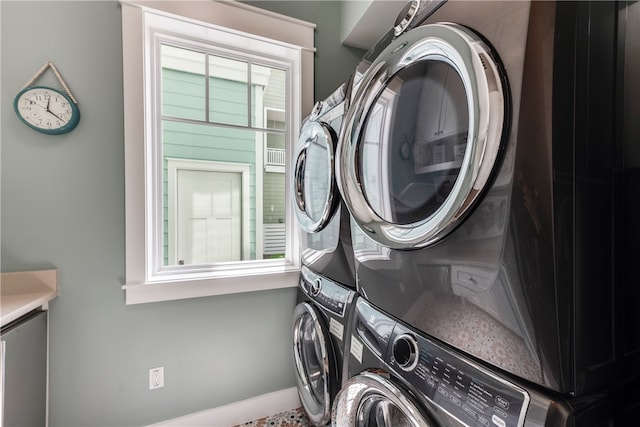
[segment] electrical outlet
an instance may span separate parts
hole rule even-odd
[[[152,390],[164,387],[164,367],[158,367],[149,369],[149,390]]]

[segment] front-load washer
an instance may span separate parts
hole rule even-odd
[[[358,85],[344,123],[338,154],[338,185],[355,224],[352,233],[358,293],[376,307],[421,332],[443,342],[492,369],[563,396],[584,396],[602,393],[640,377],[640,292],[634,284],[633,260],[639,259],[638,192],[638,81],[631,76],[638,75],[637,2],[516,2],[450,1],[443,4],[420,25],[397,36],[368,67]]]
[[[347,328],[354,305],[355,291],[315,273],[303,265],[301,272],[297,303],[294,311],[292,324],[293,346],[293,354],[298,392],[303,407],[310,421],[317,426],[324,426],[330,423],[331,410],[335,397],[343,382],[344,354],[348,341]]]
[[[546,391],[542,394],[539,387],[486,368],[482,363],[384,313],[360,297],[357,301],[349,332],[352,336],[349,353],[345,357],[349,360],[345,373],[349,378],[337,396],[332,411],[332,425],[336,427],[472,427],[542,426],[567,427],[603,427],[635,425],[640,404],[640,383],[632,384],[604,397],[600,396],[592,399],[566,397]]]
[[[351,85],[351,76],[326,99],[316,103],[311,113],[302,123],[299,137],[295,146],[293,168],[291,175],[291,194],[293,207],[299,227],[299,232],[302,264],[319,274],[348,287],[355,288],[355,276],[349,215],[343,203],[335,182],[335,154],[339,143],[338,139],[344,116],[347,110]]]

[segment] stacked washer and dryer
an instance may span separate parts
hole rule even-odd
[[[351,318],[356,294],[355,287],[355,276],[349,216],[336,186],[334,161],[343,119],[349,101],[351,82],[351,77],[327,98],[316,103],[311,113],[302,124],[300,134],[295,147],[291,186],[292,190],[292,202],[299,226],[302,266],[296,305],[293,315],[292,331],[294,363],[299,397],[308,418],[316,427],[330,424],[331,410],[335,397],[343,382],[342,374],[347,334],[347,321]]]
[[[342,124],[335,168],[338,187],[351,217],[351,238],[358,295],[352,321],[344,323],[344,383],[333,404],[332,423],[336,426],[634,426],[640,416],[640,289],[633,266],[640,257],[640,124],[640,87],[635,76],[640,74],[640,2],[412,1],[391,33],[371,50],[355,74],[350,103]]]

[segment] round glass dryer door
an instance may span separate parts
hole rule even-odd
[[[337,136],[331,127],[323,123],[311,121],[303,126],[296,146],[294,170],[292,175],[293,183],[292,187],[293,205],[299,223],[305,232],[312,233],[322,230],[333,216],[338,198],[334,197],[336,190],[334,167],[335,148],[337,141]]]
[[[489,181],[507,129],[506,84],[495,56],[487,45],[476,35],[464,27],[449,23],[427,25],[413,29],[399,37],[384,50],[365,75],[346,117],[342,143],[338,150],[338,184],[352,216],[361,229],[377,242],[387,247],[403,249],[421,248],[435,243],[452,231],[466,216]]]

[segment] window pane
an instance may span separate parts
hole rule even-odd
[[[266,128],[270,129],[281,130],[285,130],[285,110],[279,110],[268,108],[266,108]]]
[[[283,258],[285,254],[286,220],[286,208],[287,202],[285,174],[286,166],[286,135],[281,133],[265,133],[261,133],[265,141],[265,148],[262,191],[263,197],[263,211],[262,215],[264,227],[264,248],[263,259],[278,258]]]
[[[217,123],[244,126],[249,124],[248,117],[249,113],[248,104],[249,100],[248,93],[248,63],[218,56],[209,55],[209,121]]]
[[[162,44],[161,48],[162,88],[162,116],[199,120],[205,120],[205,54],[190,50]]]
[[[164,219],[164,265],[202,264],[271,258],[284,256],[285,240],[285,178],[284,152],[274,157],[267,154],[272,151],[284,150],[284,138],[283,134],[271,135],[261,132],[200,124],[165,121],[163,127],[164,187],[163,207]],[[256,191],[257,183],[262,186]]]
[[[285,205],[286,198],[285,187],[285,168],[286,164],[285,137],[283,134],[268,134],[266,136],[266,153],[264,161],[265,165],[265,170],[263,190],[263,219],[265,224],[280,224],[284,227],[286,210]]]
[[[254,127],[273,129],[285,129],[286,124],[285,120],[286,96],[286,74],[284,70],[259,65],[251,64],[251,82],[255,89],[255,116],[252,118]]]

